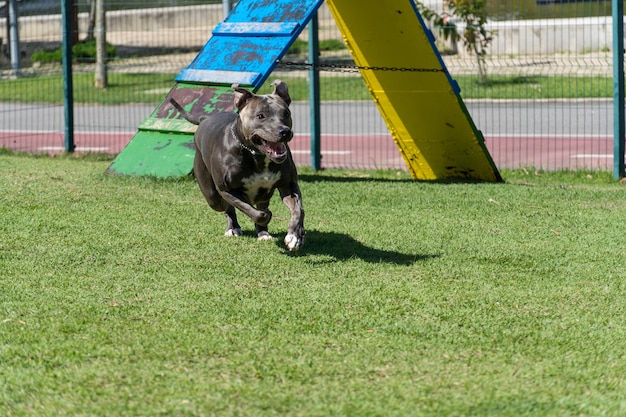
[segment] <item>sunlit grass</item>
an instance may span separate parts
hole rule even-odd
[[[607,77],[523,76],[507,76],[491,75],[486,83],[479,83],[477,76],[466,75],[454,77],[461,89],[461,96],[466,99],[544,99],[567,98],[605,98],[612,97],[612,80]],[[74,103],[112,104],[135,103],[159,103],[174,85],[175,74],[131,74],[113,73],[109,74],[109,87],[104,90],[94,88],[94,75],[90,73],[75,73],[73,77],[74,95]],[[63,78],[61,74],[20,78],[13,80],[3,80],[0,90],[0,101],[13,102],[26,102],[63,103]],[[320,80],[321,99],[325,101],[346,100],[371,100],[371,96],[362,78],[357,76],[345,76],[321,75]],[[288,83],[292,100],[309,100],[309,81],[301,76],[292,76],[288,72],[279,75]],[[277,77],[271,77],[264,85],[268,85]],[[262,92],[270,87],[261,87]]]
[[[506,184],[413,182],[404,171],[299,171],[306,210],[307,244],[297,255],[290,254],[282,245],[288,214],[277,197],[272,203],[274,242],[257,242],[251,222],[242,216],[243,238],[224,238],[224,216],[209,209],[193,179],[165,180],[103,175],[110,161],[69,156],[53,158],[16,155],[5,151],[0,156],[0,367],[0,415],[243,415],[527,416],[624,415],[626,307],[625,190],[606,173],[502,171]]]

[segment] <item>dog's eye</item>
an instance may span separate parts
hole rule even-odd
[[[264,119],[265,118],[264,114],[260,113],[256,115],[256,118],[260,120]]]

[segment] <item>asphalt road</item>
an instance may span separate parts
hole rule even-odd
[[[533,135],[548,136],[552,135],[591,136],[589,137],[612,135],[613,121],[613,106],[611,100],[541,101],[510,100],[506,101],[467,101],[466,105],[478,128],[486,135],[506,136]],[[74,110],[75,130],[82,132],[100,132],[104,133],[135,132],[140,122],[152,112],[157,105],[76,105]],[[373,102],[334,102],[322,103],[321,114],[322,132],[334,134],[383,134],[388,132]],[[40,104],[0,103],[0,131],[64,132],[64,106]],[[294,102],[292,106],[295,130],[300,133],[309,133],[310,112],[308,103]]]
[[[476,125],[484,134],[487,146],[498,167],[536,166],[546,169],[584,167],[609,170],[612,163],[612,148],[613,108],[611,100],[489,101],[466,101],[467,107]],[[347,160],[362,162],[347,164],[358,167],[404,167],[374,102],[323,102],[321,110],[323,164],[328,167],[345,165]],[[0,103],[0,145],[19,150],[41,152],[62,150],[64,126],[64,106],[39,104]],[[132,137],[141,121],[151,113],[157,105],[76,105],[74,115],[78,151],[118,153]],[[292,145],[299,163],[309,163],[308,156],[310,112],[308,103],[294,102],[292,108],[296,138]]]

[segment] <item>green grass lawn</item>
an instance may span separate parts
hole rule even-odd
[[[605,77],[586,77],[548,76],[524,77],[491,75],[487,84],[479,84],[477,76],[455,76],[461,88],[463,99],[544,99],[567,98],[612,98],[612,79]],[[174,84],[174,74],[133,74],[113,73],[109,74],[109,87],[103,91],[94,87],[94,76],[90,73],[74,73],[73,81],[76,103],[112,104],[133,103],[151,103],[160,102]],[[0,91],[0,102],[28,102],[63,103],[63,79],[61,74],[21,78],[13,80],[2,80]],[[332,75],[322,75],[320,81],[321,99],[325,101],[342,100],[371,100],[370,94],[361,78]],[[281,75],[289,85],[290,93],[293,100],[308,100],[309,96],[308,82],[306,78]],[[265,82],[267,86],[273,81],[274,77]],[[261,91],[269,90],[268,86]]]
[[[108,75],[109,87],[104,90],[94,88],[94,73],[75,73],[73,77],[74,103],[107,104],[140,103],[151,103],[160,102],[174,84],[174,74],[128,74],[112,73]],[[2,80],[2,88],[0,88],[0,101],[9,102],[24,102],[63,103],[63,74],[54,74],[20,78],[11,80]]]
[[[626,221],[626,186],[615,183],[608,173],[544,173],[504,171],[505,184],[415,182],[402,172],[327,171],[300,170],[306,212],[307,244],[294,256],[281,247],[288,213],[277,198],[272,202],[274,242],[257,242],[251,222],[242,216],[243,238],[224,238],[224,217],[208,208],[193,179],[171,180],[108,176],[102,173],[111,161],[94,158],[21,156],[7,153],[0,155],[0,373],[0,416],[122,415],[223,416],[626,416]]]

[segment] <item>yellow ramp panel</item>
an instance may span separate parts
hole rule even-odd
[[[417,179],[432,180],[451,178],[464,178],[495,182],[502,180],[484,144],[484,138],[473,122],[460,96],[457,85],[450,77],[432,38],[412,0],[327,0],[328,5],[357,65],[362,68],[361,73],[413,177]]]

